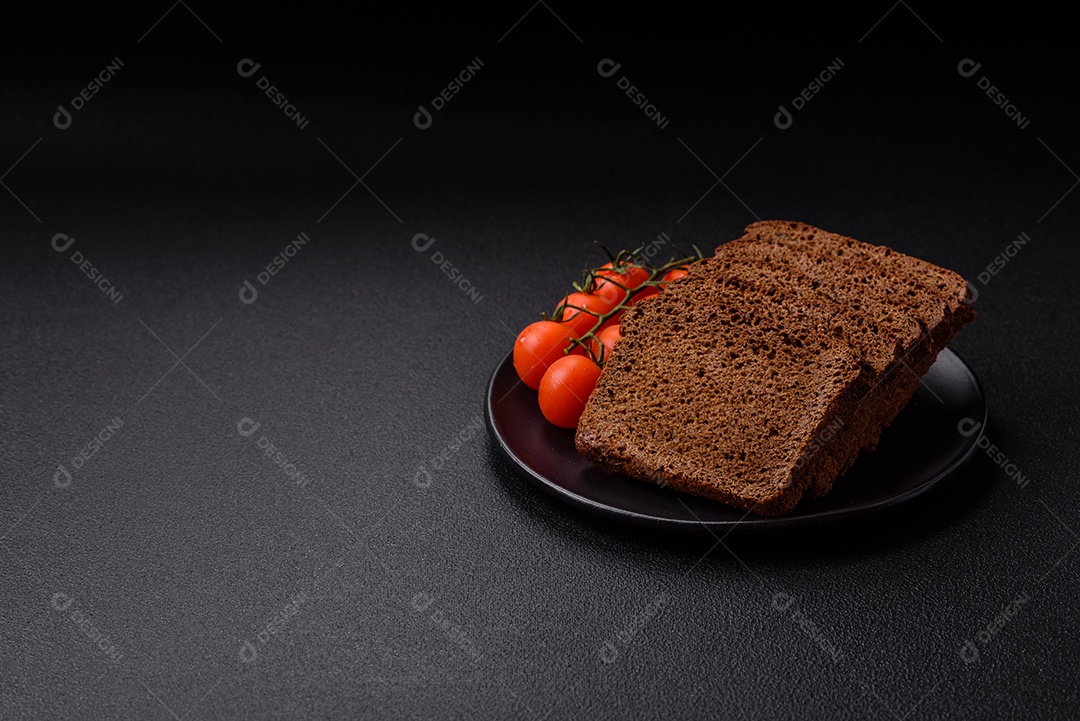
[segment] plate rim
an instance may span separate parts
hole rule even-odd
[[[748,511],[738,520],[706,521],[702,520],[661,518],[611,506],[574,492],[552,481],[536,471],[518,457],[495,427],[493,393],[496,380],[499,374],[508,363],[512,364],[512,350],[496,364],[487,384],[485,402],[485,423],[489,433],[501,455],[534,486],[565,502],[604,517],[639,526],[677,531],[748,530],[762,531],[769,529],[806,527],[858,517],[902,504],[928,492],[969,460],[985,434],[989,413],[989,406],[982,383],[969,364],[951,348],[946,347],[939,354],[938,358],[947,353],[957,360],[972,380],[982,404],[982,417],[979,421],[978,432],[971,435],[968,445],[947,467],[914,488],[867,504],[861,504],[852,508],[834,508],[806,515],[754,516]]]

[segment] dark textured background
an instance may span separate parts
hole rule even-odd
[[[2,266],[0,566],[0,718],[475,718],[828,717],[832,718],[1077,717],[1077,634],[1076,343],[1077,194],[1075,63],[1063,15],[941,17],[928,7],[872,5],[858,11],[703,18],[669,7],[583,16],[567,5],[526,5],[475,16],[405,8],[358,14],[319,5],[230,16],[189,2],[114,16],[39,7],[10,23],[3,101]],[[1022,489],[983,453],[928,496],[873,518],[797,533],[730,537],[654,535],[594,518],[540,494],[501,461],[478,425],[487,378],[523,326],[556,301],[582,266],[603,260],[592,242],[635,247],[666,231],[675,243],[708,246],[736,236],[756,216],[804,220],[936,262],[974,278],[1023,231],[1032,241],[979,291],[980,320],[952,344],[982,378],[991,406],[989,437],[1030,482]],[[661,131],[595,70],[611,56],[671,121]],[[125,67],[60,132],[51,115],[117,55]],[[955,66],[971,56],[1032,122],[1020,130]],[[311,122],[300,131],[235,67],[251,57]],[[836,56],[845,67],[782,132],[771,117]],[[411,118],[475,56],[485,65],[423,132]],[[247,306],[237,292],[301,231],[312,239]],[[125,296],[114,305],[49,240],[62,232]],[[474,304],[409,242],[423,232],[483,296]],[[115,416],[124,426],[60,489],[52,477]],[[265,434],[311,481],[297,488],[255,445]],[[1027,601],[984,642],[977,637],[1018,594]],[[115,661],[78,627],[82,617],[110,640]],[[245,416],[262,424],[251,438],[236,431]],[[969,640],[980,656],[970,664],[959,653]]]

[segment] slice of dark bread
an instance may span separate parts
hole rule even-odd
[[[828,314],[794,304],[791,296],[775,283],[761,284],[726,274],[719,259],[706,259],[690,265],[689,274],[661,294],[635,305],[621,317],[621,336],[580,419],[575,439],[579,452],[594,461],[634,477],[718,500],[767,516],[788,513],[824,471],[821,465],[804,461],[833,418],[851,415],[868,383],[860,357],[842,340]]]
[[[857,355],[868,368],[866,385],[861,390],[862,400],[872,404],[887,387],[879,382],[895,367],[898,361],[918,344],[923,336],[916,320],[905,314],[883,314],[860,306],[858,302],[843,303],[830,293],[821,293],[820,283],[796,269],[766,263],[737,247],[720,246],[716,256],[724,273],[731,279],[756,279],[759,284],[781,284],[792,306],[830,317],[832,329]],[[835,441],[831,436],[864,438],[860,405],[847,415],[833,420],[838,423],[836,432],[830,435],[830,442],[816,452],[821,455],[814,461],[825,468],[808,491],[817,496],[816,489],[828,490],[833,479],[845,471],[860,451],[860,446],[851,447],[841,440]]]
[[[761,221],[747,226],[743,237],[731,243],[771,243],[809,255],[812,263],[830,274],[834,283],[857,283],[866,292],[891,299],[894,304],[903,305],[919,317],[928,329],[945,321],[962,326],[974,319],[973,309],[966,303],[967,285],[963,278],[954,272],[923,260],[902,254],[884,246],[877,246],[801,223],[788,221]],[[862,265],[863,273],[836,274],[837,263],[843,266]]]
[[[575,440],[578,450],[593,461],[635,477],[712,498],[764,515],[787,514],[804,495],[822,496],[863,451],[873,450],[880,434],[908,400],[936,356],[961,327],[973,319],[973,310],[962,302],[967,284],[956,274],[899,253],[797,223],[769,221],[750,225],[742,238],[719,246],[716,257],[691,264],[688,276],[668,286],[667,291],[628,310],[622,318],[621,335],[579,422]]]
[[[737,247],[752,247],[760,252],[772,247],[782,252],[769,254],[773,267],[788,268],[793,264],[840,306],[859,309],[869,314],[884,331],[890,318],[912,317],[922,330],[916,338],[909,328],[901,333],[898,360],[886,368],[876,367],[877,377],[869,393],[845,427],[840,440],[845,436],[859,436],[862,448],[852,452],[853,444],[844,442],[830,443],[830,451],[844,456],[840,461],[841,473],[853,464],[860,450],[867,453],[875,448],[881,433],[909,401],[923,376],[941,351],[962,327],[974,320],[974,310],[966,301],[967,285],[963,278],[954,272],[882,246],[876,246],[800,223],[785,221],[765,221],[748,225],[743,237],[719,247],[718,252],[736,252]],[[810,491],[811,496],[821,496],[831,488],[832,480],[818,482]]]

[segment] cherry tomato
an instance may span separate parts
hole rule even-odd
[[[619,321],[617,317],[614,317],[604,322],[596,332],[598,333],[606,329],[619,324]]]
[[[602,369],[588,357],[578,356],[567,356],[554,362],[544,374],[540,385],[538,398],[541,411],[547,420],[557,426],[564,428],[575,428],[590,394],[594,389]]]
[[[538,321],[526,327],[519,335],[514,345],[513,357],[514,367],[522,381],[531,388],[538,389],[545,372],[553,363],[566,355],[565,350],[570,344],[570,340],[576,336],[568,324],[551,321]]]
[[[562,303],[575,307],[564,307],[560,320],[570,327],[575,336],[580,337],[594,328],[599,320],[598,316],[608,313],[615,307],[616,303],[592,293],[577,292],[569,294]]]
[[[656,286],[647,286],[634,292],[631,298],[625,303],[626,307],[632,306],[640,300],[646,298],[656,295],[660,292],[660,288]],[[601,327],[601,329],[619,323],[624,311],[625,310],[621,309],[612,315]]]
[[[642,267],[621,262],[617,267],[609,262],[593,273],[595,277],[591,291],[610,301],[613,306],[623,301],[627,295],[638,288],[649,279],[650,273]]]
[[[656,286],[649,286],[637,292],[631,299],[630,304],[636,303],[642,300],[659,294],[660,288]]]
[[[618,323],[607,326],[596,332],[595,336],[590,341],[590,348],[594,356],[600,357],[600,346],[602,345],[604,349],[603,359],[605,362],[610,355],[615,344],[620,338],[620,329]]]
[[[686,276],[689,272],[683,268],[675,268],[670,270],[662,276],[662,281],[666,283]]]

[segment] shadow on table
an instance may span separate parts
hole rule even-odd
[[[966,464],[926,493],[896,506],[857,517],[798,528],[757,530],[736,528],[728,532],[656,530],[615,521],[590,513],[550,496],[524,480],[498,453],[494,447],[488,446],[488,461],[507,493],[523,513],[573,541],[618,552],[611,542],[623,541],[695,560],[701,557],[704,550],[714,546],[707,556],[714,561],[726,560],[737,567],[740,561],[752,565],[753,561],[813,561],[829,558],[851,557],[896,549],[945,533],[985,502],[999,473],[986,454],[978,450]],[[998,432],[992,427],[989,432],[996,438]]]

